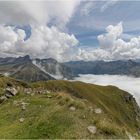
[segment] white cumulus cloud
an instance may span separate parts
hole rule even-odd
[[[17,29],[17,31],[15,31],[14,27],[8,26],[2,26],[1,24],[0,29],[0,53],[1,57],[4,56],[18,56],[28,54],[32,57],[34,58],[36,57],[43,58],[47,58],[51,57],[56,59],[60,61],[68,60],[70,55],[71,57],[70,50],[78,44],[78,40],[73,36],[75,35],[70,35],[66,33],[60,32],[56,27],[52,27],[50,28],[46,26],[36,26],[33,28],[32,29],[32,33],[29,39],[25,40],[24,39],[26,36],[25,31],[21,29]]]
[[[91,47],[90,49],[82,48],[76,48],[78,41],[75,36],[64,32],[65,25],[67,24],[75,11],[81,0],[70,0],[66,1],[62,0],[58,1],[41,1],[38,0],[34,1],[0,1],[0,57],[11,56],[16,56],[29,54],[33,57],[47,58],[50,57],[54,58],[60,61],[79,60],[107,60],[130,59],[135,59],[140,58],[140,37],[131,37],[129,41],[122,40],[123,31],[123,27],[122,22],[119,23],[115,26],[110,24],[106,29],[106,33],[98,36],[97,38],[100,46],[97,48]],[[23,25],[27,24],[31,25],[31,36],[28,40],[24,40],[26,37],[25,31],[21,29],[15,29],[15,27],[9,25]],[[51,27],[47,25],[51,23]]]
[[[98,48],[92,48],[89,50],[83,49],[79,49],[78,55],[77,57],[80,61],[81,59],[90,60],[112,60],[129,59],[139,59],[140,57],[140,36],[136,37],[131,37],[129,41],[126,41],[121,38],[123,34],[123,29],[122,22],[121,22],[116,25],[117,26],[109,25],[106,29],[106,33],[98,36],[97,39],[98,37],[99,44],[100,44]]]
[[[50,57],[54,58],[60,61],[64,61],[68,59],[68,54],[71,48],[75,47],[78,43],[78,40],[73,36],[75,35],[71,35],[61,32],[55,27],[48,28],[47,26],[40,26],[32,29],[32,34],[30,38],[22,44],[23,49],[24,47],[24,51],[27,55],[28,54],[33,57],[47,58]],[[66,53],[67,55],[67,56],[65,55]]]
[[[80,2],[79,0],[67,0],[51,1],[37,0],[33,1],[29,0],[30,1],[24,0],[26,1],[20,0],[16,0],[14,1],[0,1],[0,23],[5,24],[27,24],[46,24],[52,20],[56,20],[57,22],[57,24],[64,24],[68,22],[74,12],[76,8]]]
[[[24,30],[18,29],[17,32],[15,32],[13,27],[9,26],[6,26],[0,25],[0,53],[1,57],[10,56],[8,55],[12,56],[11,55],[15,56],[18,52],[22,50],[22,48],[18,48],[18,45],[22,43],[23,41],[24,43],[24,39],[26,35],[25,34]]]
[[[31,1],[25,1],[19,0],[21,1],[0,1],[0,55],[1,57],[12,56],[16,56],[29,54],[32,57],[46,58],[51,57],[56,59],[60,61],[63,61],[69,59],[70,54],[69,53],[72,49],[74,47],[78,44],[78,40],[76,39],[74,35],[69,35],[68,33],[64,33],[62,30],[65,25],[69,21],[77,7],[80,2],[79,0],[74,0],[46,1],[41,0]],[[15,27],[9,25],[30,25],[31,27],[31,37],[26,40],[23,39],[27,37],[26,36],[25,31],[21,29],[15,29]],[[52,24],[52,27],[48,26],[48,24]]]

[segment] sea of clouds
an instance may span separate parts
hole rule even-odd
[[[119,88],[128,92],[134,96],[139,106],[140,106],[140,78],[136,78],[127,76],[115,75],[94,75],[90,74],[82,75],[82,74],[78,76],[80,77],[76,77],[75,80],[82,81],[87,83],[91,83],[105,86],[108,85],[113,85],[119,87]]]

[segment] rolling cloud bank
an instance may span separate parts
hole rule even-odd
[[[13,56],[21,56],[29,54],[33,58],[37,57],[40,58],[47,58],[51,57],[59,61],[82,60],[102,60],[135,59],[140,58],[140,37],[134,37],[127,41],[126,41],[121,38],[123,34],[123,23],[121,22],[116,25],[109,25],[106,29],[106,33],[98,36],[97,38],[99,42],[100,46],[96,48],[91,45],[90,49],[82,48],[79,46],[79,42],[73,34],[68,34],[67,31],[66,26],[74,14],[76,10],[81,3],[80,0],[71,0],[67,1],[59,1],[55,2],[43,1],[35,1],[34,3],[25,1],[0,2],[0,57]],[[23,25],[27,25],[31,27],[31,36],[25,39],[27,36],[25,30],[17,28],[20,26],[22,27]],[[19,7],[18,9],[15,7]]]
[[[79,75],[80,77],[75,78],[75,80],[82,81],[87,83],[91,83],[105,86],[109,85],[113,85],[119,87],[121,89],[126,91],[130,93],[134,96],[136,100],[140,107],[140,85],[139,87],[140,82],[140,78],[128,77],[128,76],[112,75],[94,75],[88,74],[86,75]]]

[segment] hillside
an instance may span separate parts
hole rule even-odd
[[[103,74],[120,75],[129,75],[131,76],[140,77],[140,64],[138,60],[119,60],[117,61],[72,61],[64,63],[67,67],[71,68],[74,74],[98,74],[96,75]]]
[[[61,138],[72,138],[128,138],[132,137],[139,138],[140,116],[139,109],[134,99],[130,94],[112,86],[108,86],[104,87],[80,82],[58,81],[37,82],[30,85],[10,78],[1,76],[0,80],[2,84],[0,85],[1,89],[1,96],[4,96],[4,89],[7,87],[15,87],[18,92],[15,96],[11,97],[5,101],[0,104],[0,138],[11,138],[15,139],[30,138],[28,139],[37,138]]]

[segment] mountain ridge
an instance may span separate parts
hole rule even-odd
[[[83,138],[88,139],[126,139],[134,137],[139,139],[140,137],[139,129],[140,125],[140,112],[136,102],[132,95],[116,87],[112,86],[100,86],[92,84],[88,84],[81,82],[73,82],[62,80],[43,81],[32,83],[26,83],[7,77],[1,75],[0,78],[0,100],[5,98],[1,98],[2,97],[7,96],[6,90],[14,89],[17,91],[17,95],[7,97],[9,98],[0,103],[0,138],[27,139],[53,139],[57,138],[64,139],[70,138],[68,139],[79,139]],[[91,128],[94,129],[94,131],[91,131]]]
[[[15,58],[13,57],[0,58],[0,73],[9,76],[28,82],[41,81],[41,80],[46,81],[44,80],[66,79],[70,80],[76,77],[80,74],[97,74],[97,75],[101,74],[120,75],[125,75],[137,77],[140,77],[140,64],[139,60],[127,60],[107,61],[107,62],[102,60],[100,61],[72,61],[68,62],[60,63],[56,60],[52,58],[42,59],[37,58],[35,59],[31,59],[29,55],[25,55],[27,56]]]
[[[27,55],[23,57],[13,58],[15,57],[0,58],[0,73],[5,75],[13,77],[27,82],[31,82],[45,80],[62,79],[66,78],[67,79],[72,79],[73,76],[71,70],[70,70],[62,64],[53,59],[35,59],[37,61],[41,62],[41,65],[43,62],[43,66],[39,65],[38,66],[35,62],[34,64],[34,58],[33,60],[31,59],[29,55]],[[58,66],[58,70],[56,66],[56,64]],[[42,67],[47,67],[47,69],[46,69]],[[60,71],[62,73],[57,73]],[[61,77],[57,77],[60,76],[61,74]],[[45,65],[44,63],[45,60]]]
[[[125,60],[109,61],[105,61],[101,60],[103,61],[75,61],[65,62],[64,64],[72,69],[74,74],[98,74],[96,75],[103,74],[120,75],[126,75],[131,76],[140,77],[140,65],[139,61],[135,60]]]

